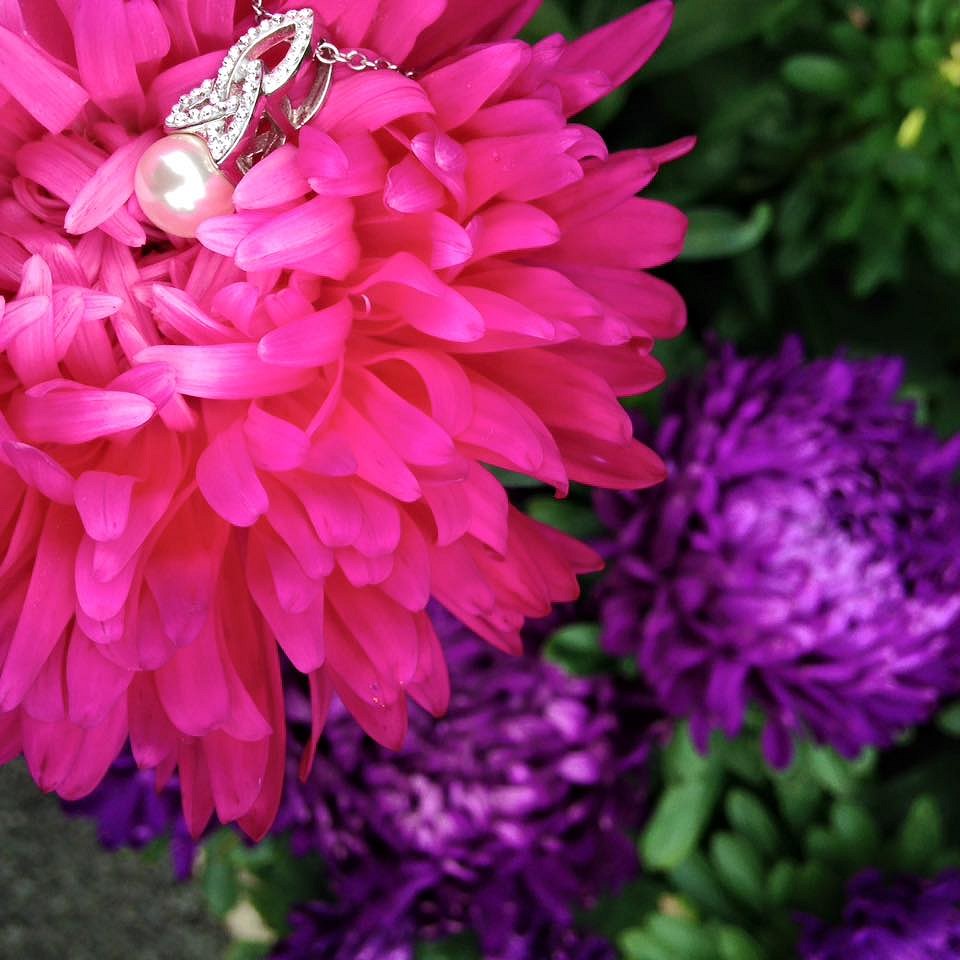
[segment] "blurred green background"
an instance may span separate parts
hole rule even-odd
[[[675,25],[664,45],[630,87],[594,109],[587,119],[604,130],[612,149],[653,144],[695,133],[700,141],[693,155],[664,169],[651,193],[677,204],[691,215],[691,232],[681,263],[664,272],[689,301],[692,336],[663,355],[682,367],[707,329],[736,342],[747,352],[770,352],[789,330],[801,333],[812,351],[822,353],[844,344],[854,352],[897,352],[909,358],[911,384],[928,418],[944,431],[960,428],[960,345],[955,314],[960,266],[960,5],[954,0],[677,0]],[[546,0],[534,30],[577,35],[640,5],[623,0]]]

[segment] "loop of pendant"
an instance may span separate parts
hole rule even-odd
[[[217,75],[183,96],[166,119],[165,130],[168,134],[192,134],[206,142],[214,162],[234,184],[259,161],[284,144],[293,133],[310,122],[321,110],[330,92],[334,66],[316,58],[313,43],[315,16],[313,10],[303,9],[268,17],[251,28],[229,51]],[[291,93],[297,84],[304,81],[307,68],[316,72],[308,92],[297,105],[292,102]],[[262,57],[284,45],[287,51],[274,67],[268,68]]]

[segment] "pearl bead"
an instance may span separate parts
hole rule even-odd
[[[175,134],[164,137],[145,152],[137,167],[135,175],[135,192],[143,213],[159,228],[172,235],[187,238],[195,237],[199,225],[208,218],[233,212],[233,186],[217,167],[205,142],[192,134]]]

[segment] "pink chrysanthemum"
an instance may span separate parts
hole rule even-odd
[[[316,737],[334,691],[374,739],[397,747],[406,731],[406,695],[439,714],[450,695],[443,656],[424,609],[431,595],[494,645],[515,649],[523,620],[577,594],[576,574],[596,568],[593,552],[513,510],[490,465],[534,476],[564,494],[571,480],[612,488],[647,486],[664,476],[659,458],[636,442],[616,397],[650,390],[663,376],[650,354],[653,338],[677,334],[685,314],[675,291],[641,271],[673,258],[681,246],[685,219],[670,207],[633,196],[689,144],[609,156],[598,134],[567,119],[627,79],[659,45],[671,22],[672,3],[660,0],[575,43],[552,37],[533,47],[510,38],[537,8],[536,0],[324,0],[313,4],[328,36],[419,70],[416,81],[392,72],[338,75],[328,105],[298,139],[255,167],[236,190],[237,214],[205,222],[197,242],[171,239],[146,222],[132,195],[134,169],[175,98],[210,75],[250,19],[249,5],[229,0],[15,0],[0,5],[0,294],[0,487],[0,763],[23,752],[39,786],[72,800],[92,791],[128,737],[138,763],[165,778],[178,768],[188,822],[199,831],[214,812],[259,837],[274,819],[286,755],[279,650],[312,680]]]

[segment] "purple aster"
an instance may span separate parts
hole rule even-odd
[[[196,847],[182,818],[179,785],[175,775],[159,792],[156,786],[155,771],[139,771],[131,754],[125,753],[117,759],[99,787],[82,801],[61,804],[69,815],[87,817],[96,822],[98,839],[106,849],[115,850],[126,847],[140,849],[161,838],[170,838],[172,863],[177,879],[186,880],[191,874]]]
[[[671,466],[670,480],[657,491],[599,495],[598,510],[614,537],[604,546],[611,566],[600,592],[605,646],[613,654],[634,656],[664,705],[674,715],[691,717],[696,742],[705,749],[711,729],[738,732],[748,703],[757,702],[766,716],[764,744],[767,757],[778,766],[790,762],[793,738],[806,732],[850,757],[867,744],[887,745],[901,730],[928,718],[941,695],[958,687],[957,620],[960,601],[960,501],[951,477],[960,459],[960,437],[947,444],[916,423],[913,406],[897,399],[903,364],[897,359],[854,361],[843,356],[806,363],[799,342],[791,338],[775,359],[741,359],[727,347],[699,379],[671,393],[655,445]]]
[[[416,941],[472,932],[487,957],[503,960],[604,960],[615,955],[607,943],[572,933],[575,912],[628,880],[636,868],[636,854],[627,831],[638,825],[646,790],[644,747],[625,756],[621,744],[644,742],[648,721],[643,704],[628,703],[623,710],[609,678],[577,679],[534,657],[510,658],[484,644],[447,616],[436,617],[449,661],[454,692],[448,715],[439,721],[417,712],[404,750],[394,754],[367,740],[345,712],[334,709],[312,773],[305,785],[292,776],[277,827],[292,829],[295,849],[316,851],[326,860],[335,904],[311,904],[293,918],[294,932],[277,955],[290,959],[320,956],[334,960],[410,960]],[[290,724],[296,731],[298,715],[294,702]]]
[[[948,872],[933,880],[903,877],[886,880],[879,872],[869,871],[855,878],[850,885],[848,901],[841,926],[831,928],[813,918],[801,917],[804,933],[800,946],[801,960],[956,960],[960,955],[960,872]]]

